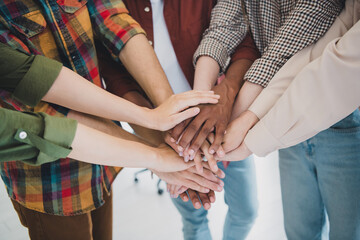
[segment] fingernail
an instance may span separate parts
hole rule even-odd
[[[216,164],[213,168],[214,168],[213,171],[216,172],[218,171],[218,168]]]
[[[187,156],[184,157],[185,162],[188,162],[189,161],[189,157]]]
[[[213,202],[215,201],[214,197],[210,197],[210,201]]]
[[[178,150],[181,152],[184,150],[183,147],[179,146],[178,145]]]
[[[222,191],[223,188],[219,186],[217,188],[218,191]]]
[[[190,155],[190,160],[194,160],[194,155],[192,155],[194,154]]]
[[[205,189],[206,194],[207,193],[210,192],[210,189]]]
[[[205,203],[204,208],[207,209],[211,206],[207,203]]]
[[[210,154],[214,154],[216,152],[212,149],[210,149],[209,152]]]
[[[220,181],[220,186],[224,187],[222,186],[224,186],[224,182],[222,181]]]
[[[194,150],[192,149],[189,150],[189,155],[193,155],[194,154]]]
[[[224,134],[227,134],[227,131],[225,130]]]
[[[201,207],[201,204],[198,202],[196,202],[195,205],[198,209],[199,208]]]
[[[179,152],[179,156],[182,157],[183,156],[183,152]]]
[[[171,137],[170,140],[173,144],[174,143],[177,141],[175,139]]]
[[[221,157],[225,156],[224,155],[224,151],[219,151],[218,155]]]
[[[179,189],[178,192],[179,194],[182,193],[182,189]]]

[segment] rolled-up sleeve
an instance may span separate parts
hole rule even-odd
[[[137,34],[145,34],[145,31],[141,27],[130,15],[124,4],[122,0],[90,0],[87,5],[88,7],[94,31],[96,36],[109,51],[115,60],[119,60],[118,57],[122,49],[125,45],[127,41]]]
[[[33,107],[39,103],[49,90],[61,71],[62,65],[60,62],[38,55],[28,55],[13,49],[5,45],[0,43],[0,88],[11,92],[14,98],[25,104]]]
[[[210,26],[204,33],[203,37],[199,46],[194,55],[193,62],[195,66],[198,58],[205,55],[214,59],[220,65],[221,72],[225,72],[230,62],[230,58],[239,44],[245,37],[248,30],[244,20],[240,1],[226,0],[220,0],[212,10]]]
[[[61,158],[67,157],[71,151],[71,147],[76,131],[77,125],[77,121],[71,119],[54,117],[43,113],[27,113],[14,111],[6,109],[0,108],[0,118],[2,122],[0,126],[0,133],[1,137],[0,142],[0,162],[19,160],[31,165],[40,165],[46,163],[55,161]]]

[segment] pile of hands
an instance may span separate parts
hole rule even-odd
[[[198,210],[202,206],[207,210],[211,208],[211,203],[215,203],[215,191],[219,192],[223,190],[224,183],[221,179],[225,178],[225,174],[217,165],[219,161],[238,161],[247,158],[251,153],[244,143],[243,140],[250,128],[254,126],[258,120],[255,114],[249,111],[244,111],[240,114],[232,110],[237,108],[238,101],[234,105],[236,94],[232,97],[231,90],[228,85],[220,83],[211,89],[220,97],[217,103],[201,104],[197,106],[200,110],[198,114],[178,124],[170,130],[164,133],[164,138],[167,145],[162,145],[158,148],[163,152],[162,156],[177,154],[177,159],[183,162],[182,168],[175,172],[171,171],[158,171],[152,168],[152,171],[167,183],[167,189],[173,199],[180,196],[183,201],[192,201],[194,207]],[[165,162],[170,159],[164,159]]]

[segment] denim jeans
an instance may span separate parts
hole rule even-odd
[[[295,146],[279,151],[279,158],[284,220],[286,233],[289,240],[312,240],[321,239],[342,240],[351,240],[360,239],[360,114],[358,110],[341,121],[310,139]],[[325,238],[321,238],[326,214],[328,215],[330,231]]]
[[[225,171],[223,164],[219,162],[218,166],[227,174],[224,180],[225,203],[229,206],[224,226],[223,237],[224,240],[240,240],[245,239],[251,228],[257,216],[257,211],[258,207],[255,168],[253,158],[250,157],[242,161],[232,162]],[[179,198],[172,200],[182,216],[183,224],[184,240],[208,240],[212,239],[208,225],[207,212],[204,208],[199,209],[195,209],[190,201],[188,202],[184,202]]]

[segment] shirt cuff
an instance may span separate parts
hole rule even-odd
[[[208,56],[212,58],[219,64],[221,73],[225,72],[227,67],[229,64],[231,59],[227,51],[227,48],[223,44],[216,40],[211,38],[206,38],[201,41],[201,42],[195,53],[193,59],[193,63],[195,67],[198,59],[202,56]]]
[[[276,73],[283,65],[284,63],[271,61],[267,59],[263,56],[255,61],[245,75],[244,80],[257,84],[258,84],[266,88],[272,78]]]
[[[72,119],[64,118],[53,117],[43,113],[38,113],[43,117],[45,129],[44,127],[44,136],[42,137],[28,131],[19,128],[15,135],[15,139],[19,141],[30,145],[34,147],[39,150],[39,153],[35,160],[24,160],[24,162],[30,165],[39,165],[55,161],[61,158],[64,158],[68,156],[72,150],[71,145],[74,139],[77,127],[77,121]]]
[[[279,149],[282,145],[271,133],[266,127],[263,121],[261,119],[247,134],[244,140],[245,143],[249,150],[259,157],[263,157],[267,155],[275,150]]]
[[[14,90],[13,95],[16,99],[23,103],[32,107],[36,106],[46,94],[49,90],[61,71],[62,65],[61,63],[37,54],[29,70],[22,79]]]

